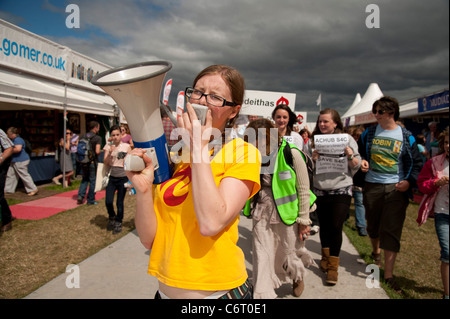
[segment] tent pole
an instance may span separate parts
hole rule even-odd
[[[65,175],[66,173],[65,166],[66,160],[65,162],[66,153],[65,149],[66,141],[66,134],[65,134],[67,129],[66,122],[66,116],[67,96],[67,84],[64,84],[64,98],[63,117],[63,138],[62,159],[62,163],[61,168],[62,166],[63,183],[62,184],[64,190],[65,186]]]

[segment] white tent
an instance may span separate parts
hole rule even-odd
[[[111,116],[115,115],[116,105],[115,101],[104,93],[100,88],[91,84],[90,79],[97,73],[110,69],[110,66],[79,53],[43,37],[18,27],[0,18],[0,38],[3,44],[0,52],[0,79],[0,111],[48,109],[62,110],[66,107],[67,111]]]
[[[353,102],[349,108],[347,110],[341,117],[345,126],[349,126],[347,125],[349,124],[345,125],[345,120],[343,119],[347,119],[348,123],[350,121],[349,114],[352,114],[356,106],[360,103],[361,99],[361,97],[360,93],[357,93]]]
[[[115,101],[107,95],[86,90],[81,88],[79,89],[69,85],[65,94],[65,89],[63,84],[24,74],[19,74],[5,70],[0,70],[0,110],[23,110],[52,109],[63,110],[66,101],[66,110],[70,112],[79,112],[96,114],[108,116],[114,116],[114,109]]]
[[[382,92],[377,83],[371,83],[368,88],[362,99],[356,105],[352,104],[345,114],[342,117],[343,122],[347,122],[347,126],[363,124],[368,123],[376,121],[375,120],[372,113],[372,106],[374,102],[384,96]]]
[[[410,117],[418,115],[418,104],[417,100],[416,100],[409,103],[402,105],[400,105],[399,109],[400,113],[400,117],[404,118],[406,117]]]
[[[351,113],[353,112],[355,107],[359,104],[361,100],[361,96],[360,93],[357,93],[353,102],[349,108],[347,109],[346,113],[341,116],[343,118],[348,118]]]

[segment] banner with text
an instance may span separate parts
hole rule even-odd
[[[447,90],[442,92],[438,93],[418,99],[418,112],[420,113],[429,112],[442,109],[449,108],[449,90]]]
[[[20,28],[10,23],[0,19],[0,64],[12,68],[21,70],[41,76],[61,81],[67,83],[75,84],[99,91],[104,91],[90,83],[93,76],[100,72],[110,69],[111,67],[107,65],[76,52],[67,47],[61,45],[35,34]]]
[[[270,117],[273,110],[277,105],[282,104],[287,104],[293,112],[295,107],[296,94],[292,93],[273,92],[267,91],[262,91],[246,90],[245,95],[244,102],[241,109],[240,114],[249,115],[256,115],[266,117]]]

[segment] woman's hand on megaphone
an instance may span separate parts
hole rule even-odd
[[[127,176],[134,188],[135,188],[136,192],[140,192],[144,193],[151,190],[154,179],[154,166],[152,162],[151,158],[146,155],[146,150],[139,148],[135,148],[126,156],[137,156],[142,158],[145,164],[145,168],[139,172],[129,171],[125,171]]]

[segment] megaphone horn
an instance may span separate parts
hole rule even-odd
[[[147,154],[152,160],[155,168],[154,177],[154,183],[159,184],[169,179],[172,174],[167,143],[164,132],[160,111],[160,96],[164,78],[166,74],[172,67],[171,63],[164,61],[153,61],[133,64],[108,70],[98,74],[92,79],[91,83],[100,87],[115,101],[123,112],[127,120],[135,148],[142,148],[147,150]],[[127,156],[125,162],[125,169],[131,171],[140,171],[146,167],[142,159],[136,156]]]

